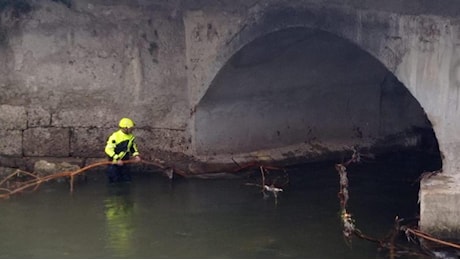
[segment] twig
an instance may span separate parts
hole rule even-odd
[[[435,238],[430,235],[418,230],[407,228],[403,228],[403,230],[416,236],[419,237],[429,240],[433,242],[454,248],[459,249],[460,249],[460,245],[458,244],[453,243],[445,241]]]

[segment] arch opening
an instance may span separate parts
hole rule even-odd
[[[302,27],[295,27],[281,30],[264,35],[247,44],[232,56],[215,77],[196,109],[194,136],[197,155],[220,155],[225,154],[238,155],[262,152],[271,155],[276,160],[283,160],[291,158],[302,158],[308,161],[318,157],[336,156],[338,152],[357,146],[383,152],[387,149],[422,146],[439,154],[437,142],[430,123],[419,103],[388,69],[372,56],[354,44],[345,39],[324,31]]]

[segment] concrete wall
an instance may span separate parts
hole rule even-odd
[[[17,161],[10,157],[74,157],[81,158],[104,157],[103,149],[107,136],[116,129],[118,120],[122,117],[132,117],[139,128],[137,132],[140,146],[146,156],[160,151],[177,152],[187,152],[188,144],[185,129],[189,112],[184,60],[184,32],[182,18],[167,6],[143,8],[120,5],[98,5],[76,0],[71,9],[59,2],[47,1],[33,1],[31,11],[16,17],[14,8],[4,10],[2,18],[3,41],[0,47],[2,66],[0,106],[0,128],[3,132],[2,139],[4,166],[15,166]]]
[[[415,100],[406,93],[400,97],[416,105],[405,104],[397,108],[401,100],[392,100],[393,92],[404,87],[395,80],[388,80],[392,74],[361,47],[345,38],[349,38],[367,48],[375,47],[376,41],[373,37],[355,39],[364,22],[356,21],[358,11],[332,3],[330,9],[324,9],[321,0],[308,3],[276,1],[268,3],[251,3],[203,5],[189,2],[113,1],[73,1],[71,8],[58,1],[41,0],[31,2],[31,11],[16,14],[14,8],[4,10],[2,18],[3,31],[2,58],[5,62],[0,83],[6,94],[0,97],[3,114],[15,114],[14,110],[21,110],[25,121],[18,127],[16,120],[4,120],[1,127],[15,132],[16,140],[8,139],[8,143],[22,143],[21,148],[4,156],[103,158],[102,148],[108,134],[115,129],[118,119],[125,116],[135,119],[140,147],[147,159],[176,153],[194,157],[207,163],[217,163],[231,160],[230,154],[242,154],[242,161],[259,160],[263,157],[279,160],[296,158],[303,160],[338,151],[349,151],[354,144],[369,147],[389,136],[411,132],[415,128],[429,128],[422,111]],[[247,65],[232,69],[241,57],[268,56],[275,46],[284,55],[278,60],[263,63],[249,69]],[[304,32],[306,39],[295,39],[287,33],[294,25]],[[286,41],[303,41],[302,45],[288,46]],[[378,31],[382,26],[374,24],[370,33]],[[210,156],[221,154],[220,158],[209,160]],[[382,21],[388,17],[379,14],[378,19]],[[267,38],[273,45],[264,45]]]

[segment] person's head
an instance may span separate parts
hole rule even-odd
[[[119,122],[119,128],[125,133],[131,133],[133,128],[135,125],[135,124],[132,119],[126,118],[122,118]]]

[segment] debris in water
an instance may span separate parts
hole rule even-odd
[[[409,225],[401,225],[401,223],[406,220],[398,217],[396,217],[394,227],[385,238],[381,239],[373,238],[362,233],[356,226],[355,221],[347,210],[347,205],[349,198],[348,186],[349,182],[347,175],[347,166],[353,162],[360,162],[361,157],[357,149],[353,149],[353,154],[350,160],[344,163],[336,164],[335,168],[339,175],[340,190],[338,196],[340,200],[341,214],[340,214],[342,223],[343,231],[342,231],[348,245],[351,245],[353,235],[359,238],[379,244],[380,249],[387,249],[389,254],[389,258],[398,258],[407,257],[411,258],[416,257],[427,258],[440,257],[445,258],[448,254],[433,250],[428,247],[426,240],[442,246],[456,249],[460,249],[460,245],[435,238],[428,234],[422,232],[415,227],[409,227]],[[417,247],[406,247],[397,243],[397,236],[401,234],[406,236],[408,242],[414,243]],[[439,173],[438,171],[421,174],[423,178],[428,178]],[[457,255],[460,256],[459,251]],[[431,247],[435,249],[437,247]]]

